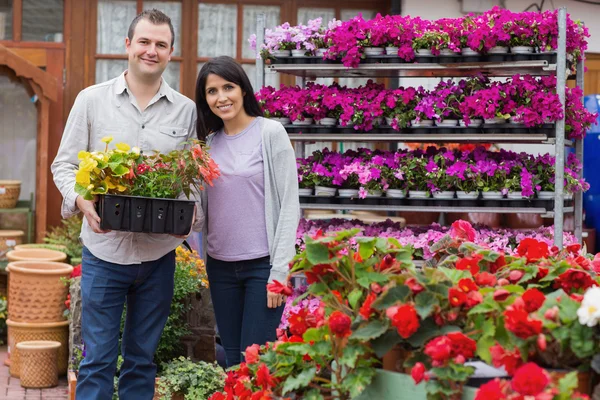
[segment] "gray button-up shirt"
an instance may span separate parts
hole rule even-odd
[[[55,183],[63,197],[61,213],[64,219],[79,213],[76,203],[77,194],[74,189],[75,185],[75,172],[79,163],[78,152],[82,150],[93,151],[103,151],[106,145],[100,140],[106,135],[114,138],[109,147],[123,141],[132,147],[136,146],[149,155],[154,149],[164,153],[183,146],[182,143],[196,137],[196,109],[193,101],[170,88],[163,78],[158,92],[149,103],[145,110],[140,110],[135,98],[128,89],[125,77],[126,71],[118,77],[109,81],[86,88],[78,96],[69,115],[57,155],[51,167]],[[121,264],[135,264],[160,258],[180,245],[182,240],[167,234],[155,234],[114,231],[103,234],[94,233],[84,217],[82,227],[81,240],[94,256],[106,261]],[[203,215],[199,211],[196,222]]]

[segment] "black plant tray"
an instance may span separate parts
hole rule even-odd
[[[499,54],[464,56],[460,54],[448,56],[417,56],[411,61],[406,61],[396,55],[390,55],[370,56],[360,60],[361,64],[386,63],[394,64],[407,63],[426,63],[445,64],[468,63],[507,62],[519,61],[542,60],[548,61],[549,64],[555,64],[557,60],[556,52],[550,52],[546,53],[518,54],[507,53],[505,54]],[[276,64],[339,64],[341,60],[325,60],[320,56],[314,56],[296,57],[288,56],[271,59],[267,63]]]
[[[539,127],[527,127],[517,124],[504,123],[506,124],[484,125],[477,127],[470,126],[468,127],[455,126],[451,127],[438,126],[420,127],[413,127],[403,128],[398,131],[388,125],[384,125],[372,128],[368,133],[391,134],[395,134],[399,133],[406,134],[475,134],[479,133],[483,134],[488,133],[521,134],[545,134],[549,137],[555,137],[555,124],[545,124]],[[338,125],[334,126],[310,125],[301,126],[297,125],[285,125],[286,132],[294,134],[323,134],[327,133],[358,134],[364,133],[367,131],[356,130],[352,127]]]
[[[352,205],[393,206],[436,207],[472,207],[519,208],[542,208],[550,211],[554,209],[554,200],[528,199],[511,199],[505,198],[496,200],[480,199],[473,200],[463,199],[437,199],[433,198],[419,199],[404,198],[404,199],[385,197],[374,197],[362,199],[356,198],[338,197],[340,196],[329,197],[310,195],[308,196],[299,196],[300,203],[309,204],[329,204]],[[565,200],[564,206],[568,207],[573,205],[572,200]]]
[[[109,230],[184,235],[190,232],[194,211],[195,202],[190,200],[167,199],[117,195],[101,195],[96,205],[98,213],[101,219],[100,229]]]

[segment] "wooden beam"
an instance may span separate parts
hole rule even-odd
[[[14,71],[17,76],[29,79],[41,87],[43,95],[51,100],[56,100],[58,95],[58,86],[56,80],[49,74],[36,66],[32,63],[21,57],[7,48],[0,44],[0,65],[5,65]]]
[[[35,226],[36,236],[36,242],[43,242],[46,233],[47,225],[47,201],[46,197],[48,189],[48,178],[49,174],[48,155],[49,128],[50,110],[50,102],[47,98],[41,97],[38,106],[38,128],[37,149],[36,172]]]
[[[22,41],[22,0],[13,0],[13,15],[12,13],[13,21],[13,41],[18,42]]]
[[[21,57],[25,59],[37,67],[46,67],[47,63],[46,50],[42,49],[17,48],[16,48],[11,48],[11,51],[15,53]]]

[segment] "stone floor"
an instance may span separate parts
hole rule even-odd
[[[59,384],[56,388],[42,389],[28,389],[21,387],[19,379],[10,377],[8,368],[3,364],[7,356],[7,351],[6,346],[0,346],[0,400],[68,400],[68,387],[66,377],[61,377],[59,380]]]

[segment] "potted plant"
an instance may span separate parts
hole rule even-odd
[[[208,363],[203,361],[193,362],[189,358],[179,357],[168,362],[162,365],[160,376],[157,381],[155,398],[159,400],[183,399],[206,400],[216,392],[223,390],[225,386],[225,381],[227,376],[222,368],[217,363]]]

